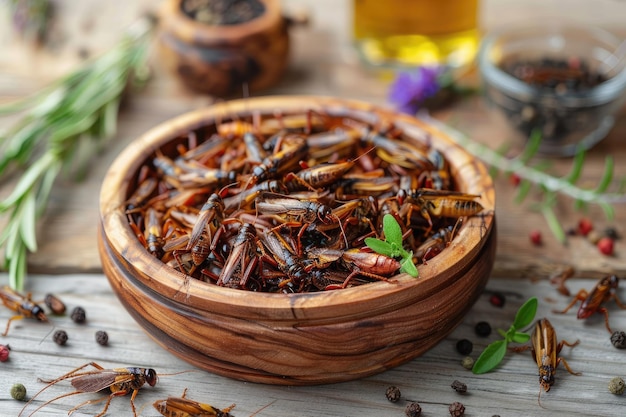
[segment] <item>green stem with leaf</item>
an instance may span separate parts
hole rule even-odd
[[[494,341],[485,348],[474,364],[472,371],[475,374],[482,374],[490,371],[496,367],[503,359],[507,351],[508,343],[512,342],[519,343],[526,343],[530,338],[530,334],[520,331],[531,324],[535,317],[538,305],[538,301],[536,297],[532,297],[525,302],[517,311],[514,321],[506,332],[498,328],[498,332],[504,339]]]
[[[9,271],[10,286],[19,291],[23,290],[26,273],[27,253],[37,251],[36,227],[38,220],[45,211],[54,182],[62,170],[79,174],[85,170],[89,159],[102,144],[103,140],[112,137],[116,131],[118,107],[131,75],[136,75],[145,69],[146,53],[153,25],[152,21],[147,18],[138,22],[115,47],[42,91],[19,102],[0,108],[0,116],[20,112],[25,113],[19,121],[0,135],[0,179],[4,180],[11,175],[22,173],[13,191],[0,203],[0,215],[8,216],[8,222],[0,237],[0,246],[4,246],[4,268]]]
[[[401,267],[400,272],[406,273],[414,277],[418,277],[418,271],[413,261],[413,253],[404,249],[403,244],[403,234],[400,226],[392,214],[386,214],[383,218],[383,231],[385,239],[384,241],[380,239],[370,237],[365,239],[365,243],[369,248],[378,253],[393,258],[401,258],[400,263]]]
[[[436,125],[467,151],[484,162],[495,170],[509,174],[513,173],[520,178],[516,202],[521,203],[535,184],[542,192],[543,200],[535,206],[544,216],[550,229],[558,240],[564,244],[566,240],[566,234],[561,225],[555,212],[556,198],[558,193],[574,199],[577,210],[592,204],[598,205],[602,208],[608,221],[614,218],[614,204],[626,203],[626,194],[622,192],[611,193],[607,191],[613,180],[614,163],[610,156],[606,157],[603,175],[594,189],[581,188],[576,184],[580,177],[584,164],[585,154],[582,150],[574,156],[570,173],[560,177],[552,175],[546,172],[546,165],[542,162],[531,166],[531,159],[536,155],[542,138],[537,132],[532,134],[527,145],[522,153],[514,158],[505,157],[502,153],[483,144],[477,143],[459,132],[434,119],[428,119]]]

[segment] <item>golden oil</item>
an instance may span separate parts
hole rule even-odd
[[[392,67],[427,65],[447,65],[453,68],[461,68],[472,62],[477,51],[480,38],[478,26],[478,0],[354,0],[354,37],[355,45],[362,59],[367,63],[375,66]]]

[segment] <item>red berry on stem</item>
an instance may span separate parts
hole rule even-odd
[[[608,237],[602,237],[597,243],[597,247],[600,252],[605,255],[610,256],[613,254],[614,246],[614,240]]]
[[[516,187],[520,185],[521,179],[518,174],[512,173],[509,178],[512,185]]]

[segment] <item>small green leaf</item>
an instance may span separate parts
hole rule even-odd
[[[529,341],[530,339],[530,335],[526,333],[520,332],[515,332],[511,339],[512,342],[519,343],[525,343]]]
[[[599,194],[605,192],[612,181],[613,177],[613,159],[611,156],[607,156],[605,160],[605,167],[603,175],[598,185],[594,191]]]
[[[392,257],[393,249],[392,245],[387,242],[374,238],[366,238],[364,242],[368,247],[377,253],[387,256]]]
[[[390,243],[395,243],[400,246],[402,246],[402,231],[398,223],[393,215],[389,214],[385,214],[383,218],[383,230],[385,237],[386,241]]]
[[[574,158],[571,172],[568,176],[563,179],[573,185],[580,177],[584,163],[585,152],[581,150],[581,151],[577,152]]]
[[[548,225],[553,234],[561,244],[564,244],[567,240],[566,234],[561,225],[555,213],[553,208],[549,206],[543,206],[541,210]]]
[[[525,302],[519,309],[516,314],[515,319],[512,325],[517,329],[522,329],[531,324],[535,317],[538,305],[538,301],[536,297],[532,297]]]
[[[517,204],[521,204],[524,200],[532,188],[533,183],[530,181],[526,180],[522,180],[518,186],[517,189],[517,193],[515,197],[515,201]]]
[[[401,263],[401,267],[400,271],[406,273],[415,278],[419,277],[419,273],[417,269],[412,260],[412,257],[409,257],[404,259]]]
[[[497,340],[486,347],[480,355],[474,364],[472,371],[475,374],[482,374],[490,371],[496,367],[501,362],[505,355],[507,350],[507,343],[503,340]]]
[[[539,129],[534,129],[531,133],[524,149],[522,153],[518,158],[523,164],[527,164],[530,160],[538,151],[542,141],[541,132]]]
[[[22,201],[22,204],[20,208],[20,217],[21,217],[19,225],[20,235],[25,246],[30,252],[37,252],[36,225],[37,220],[36,215],[36,196],[32,193],[28,193]]]

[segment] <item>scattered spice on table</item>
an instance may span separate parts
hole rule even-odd
[[[616,395],[621,395],[625,392],[626,385],[625,381],[620,377],[615,377],[610,380],[610,381],[608,385],[609,392]]]
[[[421,415],[422,410],[420,404],[417,402],[411,402],[406,406],[405,411],[405,413],[407,417],[420,417]]]
[[[598,240],[597,245],[598,250],[604,255],[608,256],[612,256],[614,253],[614,240],[608,237],[602,237],[602,238]]]
[[[463,404],[459,402],[453,402],[449,407],[449,411],[451,416],[454,417],[460,417],[464,416],[465,412],[465,408]]]
[[[108,343],[108,335],[106,331],[97,331],[95,335],[95,338],[98,344],[104,346],[106,346]]]
[[[86,313],[85,311],[82,307],[78,306],[72,310],[71,317],[71,319],[76,323],[81,324],[85,322],[86,320]]]
[[[578,234],[579,234],[583,236],[587,236],[593,229],[593,224],[591,220],[587,218],[581,218],[578,223],[577,230]]]
[[[10,394],[12,398],[19,401],[23,401],[26,397],[27,391],[24,385],[20,383],[16,383],[11,386]]]
[[[466,339],[460,339],[456,344],[456,350],[460,353],[464,355],[468,355],[472,352],[473,348],[473,344],[470,340]]]
[[[481,321],[475,324],[475,332],[478,336],[483,337],[488,337],[491,333],[492,329],[490,324],[485,321]]]
[[[64,303],[56,296],[53,294],[49,293],[44,297],[44,302],[52,312],[56,315],[62,315],[66,312],[66,307]]]
[[[505,304],[505,296],[501,293],[495,292],[493,293],[492,293],[489,299],[490,302],[493,306],[503,308]]]
[[[468,356],[461,361],[463,367],[469,370],[470,370],[473,368],[474,364],[474,360],[472,357]]]
[[[542,236],[541,231],[537,230],[534,230],[530,232],[529,237],[533,245],[537,246],[541,246],[542,244]]]
[[[626,333],[623,331],[614,331],[611,336],[611,342],[613,346],[619,349],[625,349],[626,347]]]
[[[455,379],[451,385],[451,388],[455,390],[457,392],[463,394],[467,392],[467,385],[464,383],[460,381],[456,380]]]
[[[391,386],[389,387],[388,387],[385,394],[387,399],[391,402],[395,402],[399,401],[401,397],[401,393],[400,389],[396,386]]]
[[[55,343],[61,346],[62,346],[66,344],[68,340],[68,336],[66,331],[62,330],[57,330],[53,335],[53,339]]]
[[[10,347],[7,343],[7,345],[0,344],[0,362],[4,362],[8,361],[10,353]]]

